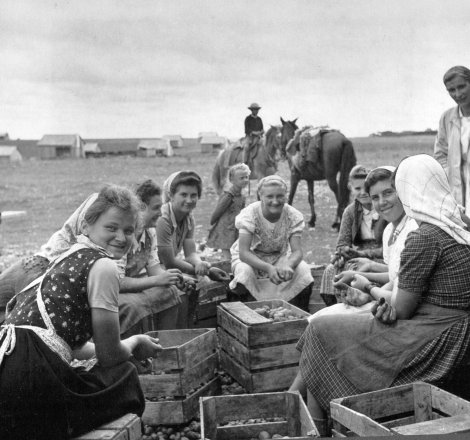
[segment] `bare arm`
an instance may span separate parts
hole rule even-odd
[[[225,192],[219,199],[218,203],[211,217],[210,222],[211,225],[215,224],[229,207],[232,204],[233,200],[232,196],[228,193]]]
[[[188,238],[184,240],[183,246],[185,257],[186,262],[190,263],[193,268],[194,274],[199,275],[208,275],[208,272],[211,266],[208,262],[202,261],[198,254],[197,254],[195,242],[193,238]]]

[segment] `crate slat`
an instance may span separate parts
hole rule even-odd
[[[126,414],[120,418],[101,426],[99,429],[123,430],[127,432],[128,435],[127,440],[139,440],[142,435],[142,427],[140,418],[134,414]]]
[[[291,438],[303,438],[307,439],[309,435],[318,435],[318,432],[299,393],[287,392],[269,393],[205,397],[200,399],[201,431],[201,438],[209,438],[213,440],[230,440],[256,437],[259,432],[263,430],[273,434],[287,435]],[[265,418],[283,417],[283,421],[223,426],[218,425],[235,420],[243,420]],[[300,412],[301,407],[303,412],[301,417]],[[304,419],[302,423],[300,417]]]
[[[219,327],[218,332],[218,336],[221,347],[249,370],[256,370],[265,368],[289,365],[298,364],[300,357],[300,353],[296,348],[297,343],[282,344],[250,349],[241,343],[235,338],[226,332],[223,328]]]
[[[459,415],[432,420],[391,428],[391,432],[400,435],[416,435],[445,434],[470,432],[470,414],[459,414]]]
[[[143,423],[152,425],[165,424],[182,424],[187,422],[197,415],[198,409],[199,398],[203,396],[210,396],[220,394],[221,390],[220,381],[219,377],[216,377],[207,384],[185,399],[154,402],[146,401],[145,408],[142,418]]]
[[[285,366],[267,370],[259,370],[253,371],[247,369],[223,350],[219,352],[221,368],[231,376],[247,390],[251,393],[256,393],[266,391],[275,391],[287,389],[292,383],[298,371],[298,365]]]
[[[145,396],[147,398],[166,396],[186,396],[190,390],[196,388],[202,383],[206,383],[215,376],[216,369],[218,368],[218,353],[214,353],[207,358],[203,360],[198,364],[178,372],[157,375],[153,374],[139,375],[139,379]]]

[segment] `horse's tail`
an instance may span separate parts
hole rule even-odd
[[[351,170],[356,164],[356,158],[354,148],[352,142],[344,136],[343,143],[343,147],[341,159],[339,184],[338,211],[337,213],[340,218],[349,202],[349,193],[350,195],[348,184],[349,178],[349,174]]]

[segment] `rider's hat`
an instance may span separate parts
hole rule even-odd
[[[260,105],[256,103],[253,103],[247,108],[251,110],[258,109],[258,111],[261,107]]]

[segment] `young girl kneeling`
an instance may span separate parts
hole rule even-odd
[[[145,335],[137,335],[121,341],[120,336],[118,308],[119,283],[118,270],[114,260],[119,259],[127,252],[133,240],[140,203],[128,189],[110,186],[101,190],[96,200],[87,210],[78,241],[72,248],[49,266],[45,275],[29,285],[9,302],[4,326],[0,332],[0,411],[1,415],[0,438],[64,439],[83,433],[130,412],[140,416],[144,408],[144,399],[135,366],[129,361],[133,355],[138,360],[156,356],[161,349],[158,340]],[[89,372],[83,368],[73,369],[70,364],[73,359],[91,359]]]

